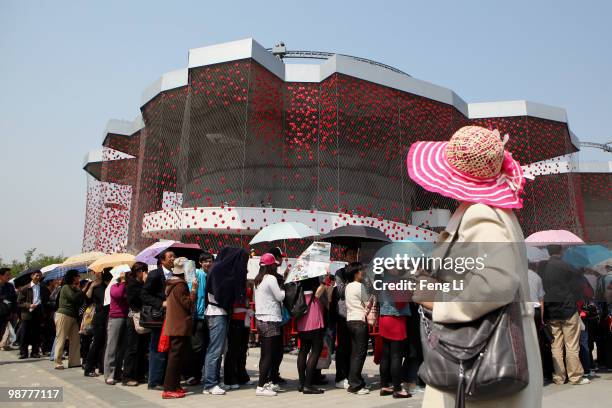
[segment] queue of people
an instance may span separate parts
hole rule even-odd
[[[246,279],[248,255],[243,249],[225,247],[215,258],[208,252],[202,253],[193,281],[185,281],[185,259],[167,251],[160,253],[158,268],[148,272],[148,266],[139,262],[115,277],[107,270],[95,274],[92,281],[83,283],[76,270],[67,271],[61,285],[52,291],[42,283],[40,271],[32,273],[31,282],[16,293],[8,281],[10,274],[6,268],[0,276],[0,293],[4,304],[20,312],[19,333],[20,358],[41,358],[42,343],[51,343],[50,357],[57,370],[82,366],[84,375],[90,377],[104,376],[105,384],[131,386],[147,383],[149,389],[162,391],[162,398],[183,398],[186,394],[185,386],[203,385],[203,394],[218,396],[252,383],[246,364],[251,334],[251,322],[254,318],[260,349],[259,376],[255,389],[256,396],[274,396],[285,390],[279,370],[284,354],[284,331],[288,320],[281,252],[276,247],[261,256],[259,273],[251,283]],[[292,322],[300,348],[297,354],[298,391],[306,395],[324,393],[327,380],[321,372],[321,360],[325,347],[336,356],[335,387],[357,395],[366,395],[371,391],[362,374],[371,339],[371,306],[375,296],[365,281],[364,265],[356,261],[356,249],[348,248],[343,252],[347,265],[331,275],[300,281],[306,307]],[[577,281],[585,276],[561,260],[561,246],[549,246],[550,261],[531,264],[528,277],[534,320],[539,329],[541,352],[545,376],[549,375],[555,383],[587,384],[589,374],[594,367],[587,330],[588,310],[593,304],[594,290],[576,293]],[[423,360],[419,339],[417,305],[413,302],[385,297],[381,299],[376,323],[379,338],[380,395],[406,398],[423,389],[415,371]],[[147,304],[163,312],[163,325],[146,329],[139,314]],[[55,337],[51,342],[43,340],[45,320],[50,318],[55,323]],[[605,365],[606,351],[612,342],[595,337],[601,352],[600,364]],[[551,339],[542,339],[542,327],[550,327]],[[330,332],[336,341],[325,343],[324,339]],[[3,331],[11,319],[2,320]],[[568,274],[565,279],[557,279],[562,272]],[[569,300],[563,303],[557,301],[560,297]]]
[[[51,318],[55,325],[55,334],[49,354],[55,369],[82,367],[85,377],[102,377],[107,385],[137,386],[146,382],[149,389],[162,391],[162,398],[183,398],[186,392],[185,386],[203,385],[203,394],[220,395],[253,383],[246,366],[249,345],[252,341],[252,320],[256,331],[260,349],[259,376],[255,389],[256,396],[274,396],[283,391],[286,380],[279,375],[284,354],[288,321],[283,271],[279,270],[283,255],[277,247],[260,256],[260,270],[253,281],[246,281],[248,253],[242,249],[226,247],[215,258],[206,251],[200,257],[194,279],[187,283],[184,271],[186,258],[176,257],[172,251],[165,251],[158,255],[158,267],[150,272],[147,265],[139,262],[115,276],[107,269],[94,275],[92,281],[82,282],[76,270],[69,270],[53,293],[41,282],[42,274],[34,272],[29,283],[11,298],[10,283],[3,284],[0,291],[21,314],[19,329],[20,358],[40,358],[44,321]],[[356,249],[350,248],[343,253],[348,265],[335,275],[308,279],[299,283],[307,306],[292,322],[299,348],[297,359],[298,391],[304,394],[322,394],[327,380],[320,370],[328,368],[332,353],[345,364],[337,364],[335,387],[363,396],[371,391],[361,375],[370,340],[366,311],[369,299],[363,284],[364,266],[355,260]],[[384,351],[381,375],[385,383],[381,394],[403,399],[411,394],[400,386],[409,378],[401,363],[408,357],[406,322],[399,322],[401,334],[395,341],[392,355]],[[150,325],[145,321],[146,308],[162,312],[161,325]],[[411,312],[405,311],[396,318],[401,320]],[[322,354],[329,363],[321,367]],[[348,350],[342,350],[342,344],[348,345]]]

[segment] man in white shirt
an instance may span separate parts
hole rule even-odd
[[[534,309],[536,321],[536,327],[544,324],[544,300],[545,292],[543,286],[542,280],[538,274],[532,270],[533,265],[531,263],[528,272],[528,280],[530,295],[528,304],[529,303]]]
[[[24,359],[28,357],[28,349],[31,344],[31,358],[40,358],[40,353],[41,331],[43,320],[45,317],[45,311],[44,307],[47,303],[49,298],[49,290],[43,285],[41,285],[42,273],[39,271],[35,271],[30,274],[31,283],[20,290],[17,302],[21,313],[22,335],[22,339],[20,345],[20,359]]]
[[[172,269],[174,265],[175,255],[171,250],[165,250],[158,255],[159,267],[149,273],[143,287],[142,296],[143,305],[151,306],[157,310],[165,308],[165,283],[168,278],[172,276]],[[163,389],[164,376],[166,364],[167,354],[158,352],[158,345],[161,334],[161,327],[151,329],[151,340],[149,354],[149,366],[148,389]]]

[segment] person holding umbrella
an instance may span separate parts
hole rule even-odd
[[[21,289],[17,301],[18,307],[20,311],[22,338],[20,344],[20,354],[19,359],[23,359],[28,358],[28,347],[31,346],[31,351],[30,358],[40,358],[41,327],[47,312],[46,308],[48,303],[50,294],[46,286],[41,284],[42,274],[38,269],[30,273],[31,282]],[[76,343],[78,345],[78,338]]]

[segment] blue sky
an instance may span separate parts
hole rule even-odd
[[[138,114],[140,96],[145,87],[165,72],[187,66],[187,49],[251,36],[266,47],[282,39],[292,49],[332,51],[374,59],[399,68],[418,78],[452,89],[468,102],[525,99],[566,108],[571,127],[582,140],[612,142],[609,120],[612,116],[612,24],[612,1],[453,1],[441,2],[385,1],[139,1],[46,1],[0,0],[0,137],[3,154],[0,163],[0,256],[6,261],[19,256],[30,246],[46,253],[71,255],[80,251],[84,217],[86,178],[81,168],[85,152],[101,145],[103,129],[108,118],[131,119]],[[590,151],[581,160],[611,160],[612,155]]]

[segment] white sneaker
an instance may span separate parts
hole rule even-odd
[[[213,387],[208,389],[204,389],[202,393],[206,395],[225,395],[226,393],[226,391],[222,388],[218,386],[220,385],[216,385]]]
[[[283,391],[283,389],[277,384],[275,384],[271,382],[267,384],[266,383],[266,387],[277,393]]]
[[[256,389],[256,396],[269,396],[269,397],[273,396],[277,396],[277,393],[271,389],[267,386],[261,387],[258,386]]]
[[[370,393],[370,391],[369,389],[364,387],[365,388],[362,388],[358,391],[355,393],[358,395],[366,395]]]
[[[345,390],[349,388],[349,384],[347,379],[344,380],[339,382],[337,382],[335,383],[335,387],[339,389],[345,389]]]
[[[592,383],[590,382],[592,381],[587,378],[582,377],[578,382],[572,383],[574,385],[584,385]]]
[[[240,385],[238,384],[233,384],[229,386],[229,389],[232,390],[236,390],[240,388]]]

